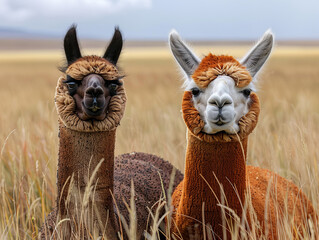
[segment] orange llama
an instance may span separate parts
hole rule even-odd
[[[255,127],[257,123],[260,110],[259,100],[254,87],[255,77],[270,55],[273,45],[273,35],[269,30],[246,56],[240,62],[229,56],[217,56],[210,54],[201,60],[192,52],[175,31],[170,34],[169,41],[172,53],[186,76],[184,97],[182,103],[182,112],[184,121],[187,127],[187,143],[184,179],[175,190],[172,197],[174,209],[172,226],[171,228],[173,236],[184,239],[203,239],[205,233],[212,234],[215,239],[229,239],[232,234],[231,225],[226,225],[234,222],[234,213],[241,218],[246,214],[248,222],[246,230],[250,231],[252,219],[248,212],[244,212],[245,198],[249,188],[252,203],[257,219],[261,225],[257,236],[263,236],[269,239],[278,239],[277,225],[284,216],[291,216],[294,229],[294,236],[303,236],[305,229],[310,234],[315,234],[307,224],[311,221],[316,224],[316,214],[311,203],[298,187],[291,182],[268,170],[246,165],[246,161],[248,137]],[[205,223],[205,231],[203,231],[203,219]]]

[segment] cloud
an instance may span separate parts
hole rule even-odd
[[[0,20],[4,21],[13,22],[17,22],[22,21],[29,17],[30,15],[29,11],[26,9],[16,9],[12,6],[9,4],[9,0],[0,0]]]
[[[0,28],[11,28],[33,33],[49,33],[49,35],[62,37],[73,22],[79,25],[79,36],[94,38],[104,38],[109,37],[108,32],[116,25],[120,26],[126,39],[165,39],[170,29],[175,28],[187,39],[257,39],[265,29],[272,28],[276,35],[277,39],[285,39],[292,38],[297,39],[314,38],[319,39],[318,23],[319,17],[317,13],[319,5],[319,0],[308,0],[306,5],[297,0],[274,0],[262,1],[246,0],[247,5],[238,0],[218,1],[197,0],[195,5],[193,0],[158,1],[148,0],[0,0]],[[220,9],[227,9],[227,15]]]
[[[84,18],[95,17],[101,14],[114,14],[124,10],[135,9],[145,9],[150,8],[152,3],[151,0],[52,0],[48,1],[42,0],[0,0],[0,21],[8,23],[17,23],[34,18],[38,18],[41,22],[41,17],[58,17],[60,18],[72,16],[78,17],[82,16]]]

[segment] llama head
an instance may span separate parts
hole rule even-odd
[[[184,83],[185,93],[182,106],[186,106],[185,102],[188,98],[192,106],[187,107],[194,107],[192,114],[188,111],[188,118],[193,114],[200,118],[195,131],[213,135],[220,132],[231,134],[240,133],[241,129],[240,121],[244,116],[248,114],[251,108],[258,100],[255,90],[256,75],[264,64],[269,56],[273,46],[273,34],[268,30],[264,35],[245,57],[239,61],[230,56],[217,56],[210,54],[200,60],[181,39],[176,31],[171,31],[169,38],[169,42],[171,50],[177,62],[185,75],[185,81]],[[257,119],[253,120],[256,124]],[[184,113],[184,119],[187,125]]]
[[[122,80],[123,77],[118,70],[116,65],[122,48],[123,42],[121,32],[116,28],[112,39],[103,56],[104,57],[92,56],[86,56],[82,57],[77,39],[75,26],[71,26],[64,38],[64,48],[67,62],[66,67],[62,68],[65,75],[59,79],[55,99],[56,105],[60,119],[65,126],[74,130],[90,132],[93,131],[105,131],[113,129],[118,125],[123,115],[125,106],[126,98]]]

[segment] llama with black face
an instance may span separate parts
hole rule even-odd
[[[58,81],[55,97],[56,108],[59,116],[59,144],[57,186],[57,207],[47,218],[40,235],[40,239],[48,239],[52,237],[83,239],[102,236],[108,239],[117,239],[120,232],[122,237],[126,238],[125,230],[120,228],[120,213],[129,224],[129,212],[125,204],[130,202],[131,196],[131,182],[133,181],[135,189],[136,221],[137,221],[136,238],[141,239],[147,227],[149,212],[148,208],[152,208],[162,196],[162,177],[164,189],[168,189],[173,166],[164,160],[154,155],[143,153],[136,153],[124,154],[114,159],[116,130],[123,116],[126,102],[126,96],[123,84],[124,76],[118,69],[117,62],[120,55],[123,43],[121,32],[116,28],[112,39],[103,57],[93,56],[86,56],[82,57],[77,39],[75,26],[68,30],[64,40],[64,47],[67,61],[67,65],[63,70],[63,75]],[[178,170],[174,182],[174,187],[181,181],[182,175]]]

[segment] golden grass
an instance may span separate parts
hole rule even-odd
[[[57,133],[57,118],[53,98],[57,79],[60,75],[57,67],[62,58],[62,51],[40,53],[24,52],[20,53],[0,53],[0,130],[0,239],[36,239],[39,229],[45,218],[55,204],[56,192],[56,173],[58,142]],[[251,136],[248,151],[248,163],[270,169],[291,180],[301,187],[314,204],[316,210],[319,206],[319,82],[319,50],[315,48],[279,48],[274,54],[266,68],[260,76],[261,81],[259,94],[262,106],[261,116],[257,128]],[[125,49],[120,64],[126,74],[125,85],[128,97],[126,112],[117,133],[116,154],[139,151],[156,154],[170,161],[183,171],[186,140],[186,130],[180,114],[182,96],[181,77],[173,60],[166,48],[150,49]],[[218,47],[216,52],[232,54],[233,49],[236,56],[242,55],[249,48],[241,47]],[[201,47],[198,52],[208,53],[209,48]]]

